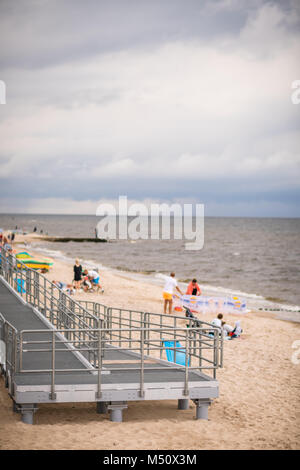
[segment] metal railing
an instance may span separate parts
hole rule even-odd
[[[191,331],[191,341],[196,347],[197,339],[195,333],[196,329],[200,327],[203,334],[203,341],[206,339],[209,345],[213,329],[217,329],[221,334],[221,329],[208,322],[198,319],[181,316],[149,312],[145,312],[129,309],[111,307],[107,307],[96,302],[86,301],[78,301],[88,310],[103,321],[103,326],[110,329],[110,339],[118,338],[120,347],[122,339],[126,339],[123,334],[124,329],[128,329],[130,340],[135,329],[140,328],[145,328],[145,345],[147,354],[149,354],[151,343],[150,333],[153,328],[158,329],[161,342],[163,339],[163,328],[173,328],[175,331],[184,325]],[[220,334],[219,340],[215,347],[216,366],[213,373],[215,379],[216,377],[216,369],[223,366],[223,335]],[[180,340],[183,336],[175,334],[174,341]],[[199,365],[206,361],[199,357]],[[160,358],[162,358],[163,349],[160,349]],[[176,363],[176,350],[174,360]]]
[[[74,352],[82,354],[94,368],[98,369],[97,375],[98,379],[97,397],[101,398],[102,389],[101,384],[102,370],[128,372],[139,371],[140,395],[144,397],[145,381],[145,362],[147,370],[161,370],[162,364],[168,366],[168,370],[180,370],[184,372],[184,394],[188,395],[189,374],[194,371],[211,375],[216,379],[216,369],[223,366],[223,336],[220,329],[207,322],[197,319],[111,307],[96,302],[86,301],[76,301],[41,274],[28,267],[2,248],[1,257],[0,272],[9,285],[28,303],[35,307],[56,328],[44,330],[25,330],[18,332],[0,316],[0,327],[2,322],[6,345],[7,366],[12,373],[51,373],[51,398],[55,399],[55,378],[57,374],[77,371],[77,369],[57,368],[57,353]],[[48,352],[52,362],[47,369],[24,369],[23,357],[37,352]],[[136,363],[120,367],[115,364],[109,364],[109,356],[112,350],[132,356]],[[167,363],[165,341],[171,341],[171,347],[167,347],[173,352],[173,360]],[[27,338],[29,334],[34,335],[51,335],[44,340]],[[185,364],[178,364],[178,355],[185,358]],[[90,372],[89,368],[81,368],[79,372]]]
[[[1,253],[1,258],[0,271],[3,277],[10,286],[29,304],[34,307],[57,329],[64,329],[68,339],[77,341],[77,345],[86,340],[95,340],[91,330],[103,327],[101,318],[94,315],[60,289],[57,285],[50,281],[43,275],[26,266],[23,262],[10,254],[2,248]],[[96,366],[97,358],[91,353],[88,358],[92,365]]]
[[[13,376],[15,369],[17,359],[18,349],[18,343],[17,341],[18,337],[18,333],[16,329],[7,321],[0,312],[0,340],[5,347],[4,356],[5,354],[5,360],[4,367],[6,375]]]
[[[74,369],[66,368],[59,368],[56,363],[56,354],[70,352],[68,346],[72,346],[72,350],[81,352],[88,351],[93,351],[98,358],[97,381],[97,387],[96,398],[101,399],[102,395],[102,370],[116,373],[121,372],[119,386],[122,382],[122,374],[138,374],[132,377],[133,385],[137,382],[136,386],[140,396],[144,398],[145,388],[145,371],[158,371],[163,372],[173,370],[182,371],[183,395],[189,395],[189,377],[192,372],[215,371],[218,363],[215,352],[220,340],[218,328],[212,329],[209,338],[203,328],[180,328],[164,327],[163,329],[145,328],[125,329],[105,328],[91,331],[97,340],[85,340],[78,349],[75,342],[66,338],[68,330],[24,330],[18,333],[19,347],[15,364],[15,373],[50,373],[50,398],[55,400],[55,379],[58,374],[73,372],[91,372],[85,368]],[[32,369],[24,366],[24,355],[30,365],[29,354],[49,353],[49,367],[41,369]],[[184,364],[171,363],[166,360],[157,358],[167,349],[164,345],[165,341],[173,342],[174,346],[170,347],[174,354],[179,353],[184,357]],[[45,339],[31,339],[36,335],[45,337]],[[116,351],[120,357],[116,360],[112,360]],[[210,358],[203,354],[204,350],[211,354]],[[161,342],[161,332],[164,338]],[[203,362],[199,365],[200,357]],[[175,342],[180,340],[180,345]]]

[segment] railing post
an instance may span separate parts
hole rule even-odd
[[[18,334],[14,333],[14,372],[17,372],[17,351],[18,353],[17,347],[18,349],[17,335]]]
[[[119,326],[118,330],[120,331],[118,331],[119,337],[119,346],[120,348],[122,344],[121,341],[121,309],[119,309]]]
[[[219,359],[219,350],[218,352],[219,346],[219,331],[220,330],[216,329],[214,331],[214,365],[213,374],[213,378],[216,379],[216,369],[218,365]]]
[[[150,352],[150,329],[149,314],[147,313],[145,313],[145,327],[147,324],[147,336],[146,334],[147,342],[147,353],[149,356]]]
[[[53,325],[54,323],[54,316],[53,312],[54,308],[53,295],[53,283],[51,283],[50,286],[50,321]]]
[[[52,363],[51,382],[51,389],[50,398],[51,400],[55,400],[56,399],[55,386],[55,330],[53,330],[52,333]]]
[[[39,310],[40,302],[39,281],[39,277],[38,272],[34,272],[34,293],[35,307],[36,305]]]
[[[174,319],[174,348],[174,362],[176,365],[176,356],[177,350],[176,346],[177,342],[177,331],[176,329],[177,325],[177,320],[175,316]]]
[[[102,330],[98,329],[98,379],[96,397],[97,399],[101,399],[102,395],[101,388],[101,381],[102,361]]]
[[[19,365],[19,371],[22,372],[23,364],[23,334],[21,330],[20,335],[20,348]]]
[[[28,303],[28,290],[29,286],[28,277],[28,272],[26,268],[25,273],[25,292],[26,296],[25,294],[26,303]]]
[[[4,341],[6,349],[5,360],[5,372],[7,375],[8,371],[8,334],[7,329],[8,331],[8,326],[5,322],[4,324]]]
[[[160,359],[162,359],[163,351],[163,347],[162,332],[162,315],[160,315]]]
[[[185,382],[183,394],[186,396],[190,395],[189,394],[188,383],[188,377],[189,371],[188,367],[189,353],[189,333],[190,329],[187,329],[186,332],[186,346],[185,365]]]
[[[46,293],[46,278],[44,278],[43,294],[44,298],[44,315],[47,319],[47,307],[46,302],[47,298]]]
[[[140,382],[140,397],[142,397],[143,398],[145,394],[144,389],[144,332],[142,329],[140,333],[141,351],[141,363]]]
[[[198,337],[199,353],[199,363],[200,373],[202,370],[202,340],[203,330],[199,330],[198,333]]]
[[[222,332],[220,346],[220,358],[219,365],[222,369],[223,367],[223,352],[224,340],[223,329]]]

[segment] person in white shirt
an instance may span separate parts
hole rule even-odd
[[[92,282],[97,283],[99,282],[99,273],[97,271],[93,270],[85,270],[84,273],[88,275],[89,278]]]
[[[222,327],[222,324],[223,314],[219,313],[217,317],[218,318],[214,318],[211,323],[215,326],[220,327]]]
[[[164,312],[166,315],[167,311],[167,307],[168,309],[168,313],[171,314],[172,312],[173,297],[174,289],[176,289],[182,296],[183,294],[179,287],[175,278],[175,274],[173,271],[170,275],[166,277],[166,279],[163,291],[164,307]]]
[[[94,286],[96,286],[100,288],[102,293],[104,292],[104,290],[100,284],[99,282],[100,278],[99,274],[97,271],[93,270],[89,270],[85,269],[83,272],[84,275],[88,277],[88,279],[94,288]],[[90,289],[89,288],[88,285],[86,290]]]

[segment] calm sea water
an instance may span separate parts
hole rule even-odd
[[[284,310],[300,310],[300,291],[299,287],[300,275],[300,219],[252,218],[205,218],[205,231],[204,248],[199,251],[186,251],[182,240],[148,240],[126,241],[120,240],[109,243],[78,243],[74,242],[62,243],[37,242],[34,247],[52,256],[73,260],[78,256],[89,265],[112,268],[132,273],[147,274],[148,279],[155,280],[155,274],[175,271],[177,279],[184,281],[196,277],[202,286],[205,293],[216,294],[242,293],[249,301],[256,302],[259,307],[279,306]],[[36,215],[0,215],[0,227],[4,229],[13,229],[17,226],[25,231],[32,231],[34,227],[52,236],[95,237],[95,228],[99,219],[94,216]]]

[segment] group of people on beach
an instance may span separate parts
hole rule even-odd
[[[176,290],[182,295],[184,295],[180,288],[179,289],[178,283],[175,277],[175,273],[171,272],[169,276],[165,276],[165,284],[163,289],[164,309],[164,313],[172,313],[173,300],[173,296]],[[236,322],[234,327],[227,324],[223,319],[223,314],[219,313],[215,319],[212,322],[213,325],[219,328],[222,334],[229,339],[237,338],[241,335],[242,331],[240,321]],[[197,279],[193,278],[187,286],[186,295],[198,296],[202,294],[200,287],[197,282]]]
[[[96,288],[98,292],[100,290],[102,294],[104,291],[103,287],[100,284],[100,278],[99,273],[95,270],[89,269],[83,269],[78,259],[76,259],[75,264],[73,268],[74,274],[74,287],[76,291],[83,289],[85,292],[93,290]]]
[[[100,277],[98,272],[94,270],[83,269],[78,259],[76,259],[73,268],[74,275],[72,284],[54,280],[51,282],[62,290],[70,294],[83,290],[84,292],[93,291],[99,291],[103,294],[104,290],[100,284]]]
[[[13,232],[9,234],[5,235],[2,229],[0,229],[0,247],[4,247],[6,250],[11,251],[12,249],[12,244],[15,238],[15,233]]]
[[[173,296],[175,288],[182,296],[184,294],[179,287],[174,272],[171,272],[170,275],[165,277],[165,283],[163,291],[164,307],[164,313],[166,314],[168,309],[168,314],[172,314]],[[201,291],[200,287],[197,282],[197,279],[194,278],[188,285],[186,293],[188,295],[201,295]]]
[[[219,328],[221,328],[221,330],[225,338],[231,339],[240,337],[240,336],[242,332],[241,323],[238,319],[238,322],[237,320],[234,327],[226,323],[227,322],[223,320],[223,314],[219,313],[215,319],[213,319],[211,323]]]

